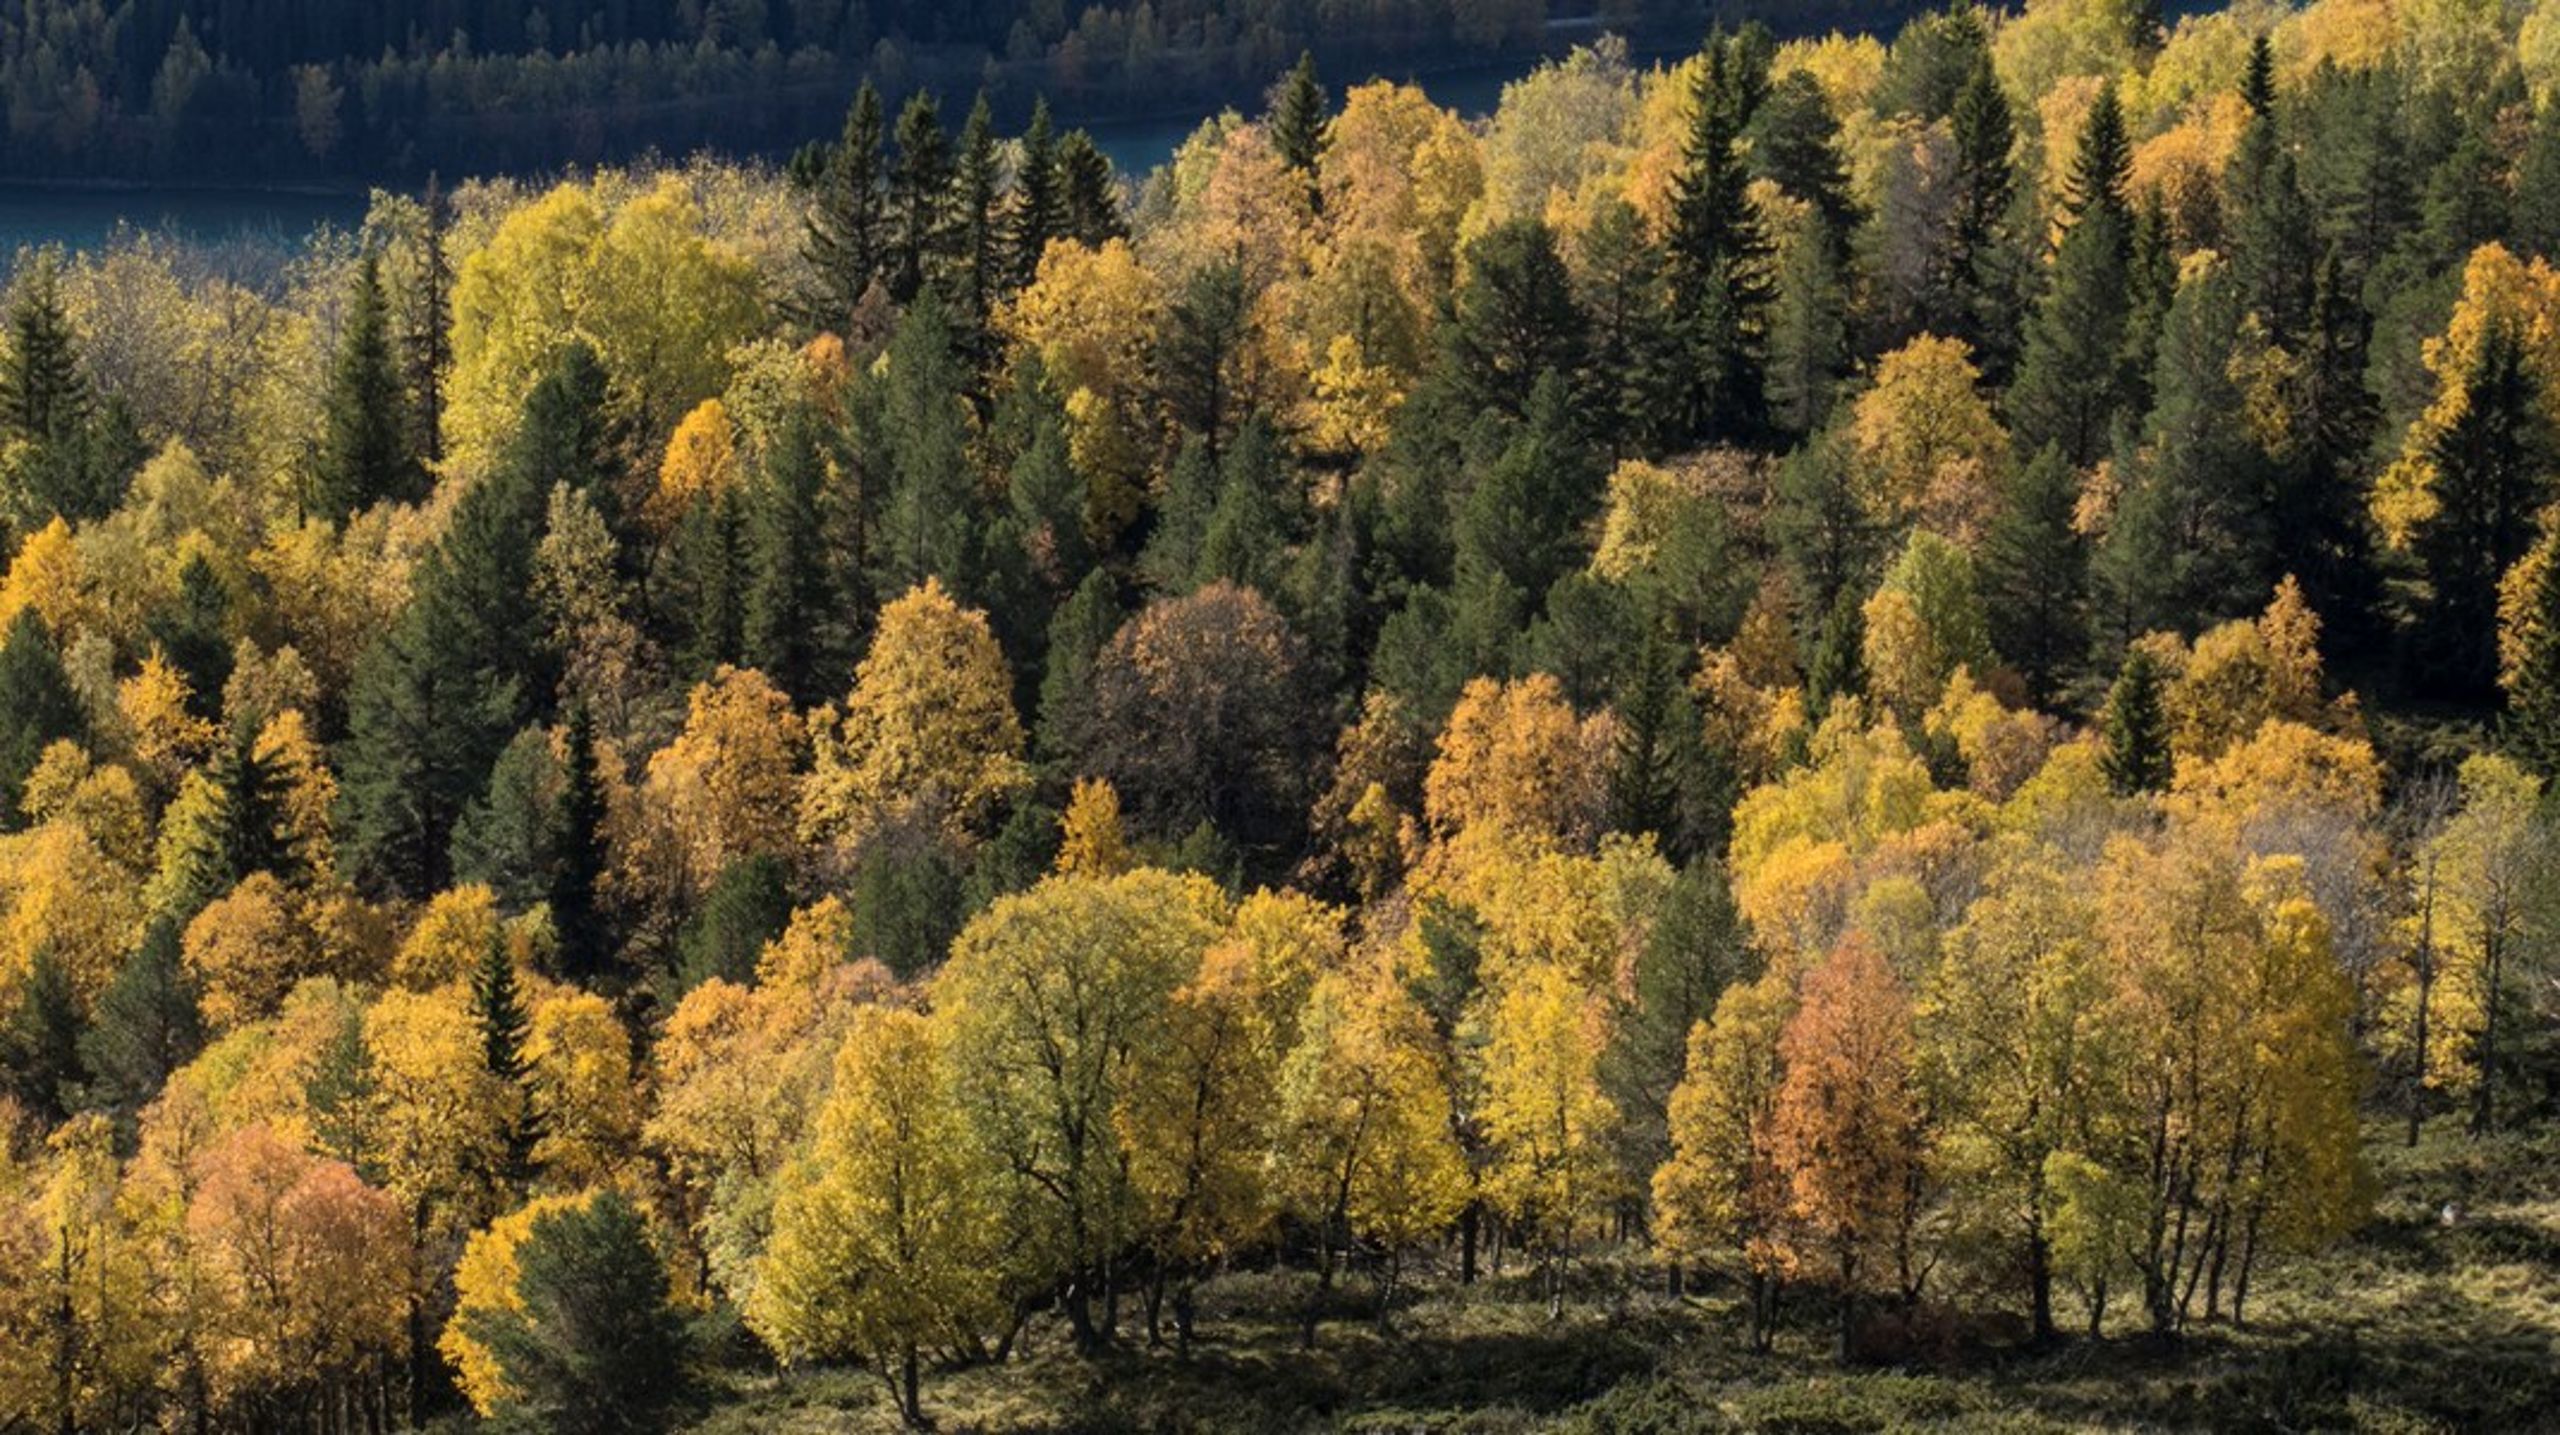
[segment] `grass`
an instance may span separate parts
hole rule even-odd
[[[1773,1353],[1750,1353],[1734,1293],[1717,1288],[1678,1302],[1649,1289],[1634,1256],[1586,1265],[1562,1320],[1553,1321],[1526,1271],[1464,1287],[1428,1270],[1389,1335],[1374,1327],[1356,1282],[1313,1353],[1298,1350],[1295,1319],[1305,1280],[1294,1272],[1233,1274],[1203,1292],[1199,1341],[1188,1360],[1132,1342],[1097,1361],[1075,1357],[1057,1331],[1036,1325],[1012,1362],[936,1373],[925,1397],[942,1430],[1079,1435],[1123,1431],[1436,1435],[1684,1435],[1688,1432],[2042,1431],[2145,1430],[2409,1432],[2560,1429],[2560,1141],[2548,1135],[2471,1143],[2447,1127],[2409,1151],[2380,1126],[2371,1133],[2381,1196],[2366,1229],[2334,1250],[2278,1266],[2253,1296],[2249,1328],[2205,1327],[2167,1349],[2124,1331],[2042,1352],[1976,1348],[1928,1368],[1838,1370],[1828,1358],[1829,1320],[1818,1295],[1797,1297]],[[849,1369],[790,1373],[733,1369],[720,1377],[703,1434],[883,1432],[899,1428],[877,1378]]]

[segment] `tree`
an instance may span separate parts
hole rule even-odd
[[[1778,1042],[1785,1073],[1771,1116],[1774,1163],[1787,1178],[1807,1242],[1832,1262],[1840,1300],[1839,1357],[1845,1364],[1855,1353],[1857,1295],[1878,1262],[1907,1254],[1922,1138],[1922,1109],[1915,1086],[1908,1001],[1881,953],[1862,937],[1851,937],[1805,974],[1799,1005]],[[1909,1272],[1895,1271],[1910,1289]]]
[[[1491,1159],[1483,1178],[1484,1194],[1497,1212],[1533,1236],[1542,1251],[1551,1320],[1561,1314],[1564,1277],[1579,1226],[1598,1216],[1617,1192],[1614,1140],[1621,1115],[1600,1081],[1600,1065],[1608,1040],[1604,1004],[1579,988],[1561,965],[1543,962],[1508,982],[1492,1007],[1483,1064],[1483,1094],[1477,1110]]]
[[[1692,94],[1693,115],[1673,189],[1667,245],[1673,294],[1690,375],[1679,403],[1680,431],[1688,438],[1749,439],[1763,422],[1765,313],[1772,297],[1766,268],[1770,250],[1757,206],[1751,197],[1741,143],[1763,81],[1742,41],[1711,39]]]
[[[1314,176],[1323,142],[1329,100],[1318,76],[1312,51],[1303,51],[1296,64],[1274,90],[1268,122],[1275,148],[1289,167],[1308,176],[1312,195]]]
[[[1469,410],[1525,419],[1538,383],[1552,376],[1572,391],[1587,383],[1587,323],[1574,299],[1570,277],[1556,248],[1552,232],[1540,220],[1509,220],[1473,240],[1466,249],[1465,280],[1456,292],[1453,322],[1447,327],[1448,360],[1460,401]]]
[[[865,554],[875,596],[884,603],[933,577],[964,597],[975,592],[976,567],[971,528],[978,485],[965,451],[964,394],[968,381],[944,304],[928,293],[910,306],[890,343],[885,376],[872,400],[878,407],[878,458],[884,491],[874,540]]]
[[[968,350],[974,358],[984,359],[989,318],[1001,295],[1009,290],[999,198],[1004,171],[987,94],[980,90],[963,124],[952,180],[952,206],[948,285],[953,291]]]
[[[2086,543],[2075,524],[2080,489],[2079,480],[2058,448],[2048,444],[2028,461],[2012,467],[1984,538],[1978,565],[1993,648],[2019,667],[2032,701],[2051,703],[2082,663],[2088,644]]]
[[[1058,162],[1061,178],[1061,232],[1088,247],[1098,247],[1115,238],[1125,237],[1128,228],[1121,213],[1119,183],[1110,161],[1085,130],[1070,131],[1059,143]]]
[[[939,277],[950,244],[952,160],[948,138],[942,128],[938,100],[928,92],[911,95],[895,123],[896,155],[888,175],[888,211],[890,230],[887,275],[890,296],[901,304],[913,299],[930,277]]]
[[[2014,118],[2005,92],[1987,53],[1978,56],[1953,105],[1951,124],[1957,168],[1953,223],[1944,249],[1945,331],[1967,342],[1994,377],[2005,377],[2015,353],[2016,318],[2007,305],[2007,266],[2010,260],[2009,218],[2016,190],[2012,151],[2016,142]]]
[[[2104,767],[2111,785],[2120,797],[2167,790],[2172,774],[2172,759],[2164,697],[2165,681],[2157,658],[2149,648],[2138,644],[2128,652],[2107,700],[2103,721]]]
[[[927,1426],[918,1388],[922,1351],[972,1344],[996,1318],[1003,1215],[992,1205],[996,1179],[955,1097],[954,1077],[942,1030],[920,1014],[872,1006],[857,1015],[835,1060],[835,1085],[821,1113],[811,1154],[784,1170],[774,1204],[773,1229],[746,1307],[749,1323],[788,1361],[855,1359],[869,1365],[887,1381],[901,1414],[912,1427]]]
[[[193,1058],[204,1037],[194,985],[183,965],[179,928],[172,922],[154,922],[98,1000],[92,1024],[81,1038],[81,1062],[92,1076],[94,1093],[103,1104],[118,1112],[135,1113],[160,1093],[169,1075]]]
[[[1012,706],[1010,675],[983,614],[960,607],[932,577],[882,610],[878,634],[859,668],[839,722],[822,713],[816,727],[816,763],[800,802],[802,837],[857,850],[874,834],[916,818],[958,844],[983,831],[994,812],[1029,783],[1022,728]]]
[[[1063,174],[1050,111],[1045,96],[1037,99],[1021,143],[1015,171],[1013,204],[1008,229],[1011,257],[1008,289],[1017,289],[1032,282],[1051,240],[1059,234],[1066,221]]]
[[[762,671],[798,701],[815,699],[819,656],[828,649],[829,585],[821,528],[822,488],[826,477],[813,417],[795,408],[765,456],[757,482],[749,488],[740,652],[745,665]]]
[[[508,1187],[520,1188],[530,1176],[532,1152],[539,1133],[528,1086],[528,1068],[524,1052],[530,1020],[517,980],[515,957],[504,940],[488,941],[471,977],[471,1002],[480,1035],[484,1068],[505,1091],[502,1121],[505,1160],[500,1176]]]
[[[848,111],[841,136],[830,149],[808,217],[801,249],[815,280],[813,291],[803,302],[804,319],[816,327],[848,326],[869,287],[885,266],[889,224],[882,189],[882,148],[886,121],[878,91],[866,80]]]
[[[2121,109],[2112,85],[2103,88],[2086,121],[2064,193],[2062,211],[2070,223],[2054,256],[2047,293],[2030,320],[2019,370],[2009,397],[2011,423],[2023,449],[2032,452],[2052,443],[2075,467],[2095,463],[2111,439],[2110,429],[2129,394],[2125,367],[2132,317],[2133,217],[2125,195],[2130,164]]]
[[[336,523],[382,500],[410,501],[418,497],[426,474],[411,446],[413,430],[407,393],[396,357],[378,251],[368,249],[360,261],[351,304],[323,400],[325,429],[308,511]]]
[[[1793,1001],[1788,974],[1778,972],[1728,988],[1717,1001],[1712,1018],[1696,1022],[1688,1036],[1685,1070],[1669,1101],[1666,1117],[1672,1152],[1651,1178],[1653,1235],[1676,1261],[1700,1262],[1729,1251],[1741,1259],[1750,1287],[1750,1327],[1755,1348],[1766,1352],[1773,1337],[1779,1282],[1790,1265],[1784,1243],[1790,1208],[1789,1173],[1779,1166],[1775,1119],[1783,1077],[1779,1049]]]
[[[536,1216],[516,1253],[515,1304],[475,1312],[465,1327],[472,1339],[487,1347],[510,1392],[507,1406],[549,1429],[595,1435],[667,1428],[686,1387],[687,1338],[679,1315],[670,1302],[667,1277],[645,1221],[621,1193],[606,1189],[579,1206],[554,1209]]]
[[[573,981],[589,981],[602,973],[613,949],[600,907],[600,891],[606,867],[605,833],[606,801],[598,771],[593,722],[583,704],[569,712],[560,764],[561,783],[553,827],[556,856],[546,897],[557,938],[561,970]]]
[[[20,825],[25,784],[45,750],[57,741],[81,739],[87,729],[84,712],[67,676],[50,630],[32,607],[20,609],[0,643],[0,831]]]
[[[2428,456],[2435,471],[2435,512],[2417,530],[2412,545],[2424,566],[2429,590],[2419,639],[2431,669],[2451,692],[2475,698],[2493,691],[2496,663],[2497,584],[2534,543],[2535,516],[2554,490],[2548,467],[2553,451],[2538,381],[2528,369],[2523,337],[2508,322],[2492,319],[2464,382],[2465,401],[2458,417],[2436,437]]]

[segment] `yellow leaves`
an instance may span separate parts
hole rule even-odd
[[[2499,649],[2501,686],[2514,696],[2521,673],[2542,634],[2537,602],[2542,583],[2551,566],[2560,560],[2560,515],[2546,516],[2543,535],[2501,579],[2499,590]]]
[[[62,642],[85,610],[83,563],[69,525],[57,515],[44,527],[26,535],[0,583],[0,632],[13,624],[22,611],[32,608]]]
[[[270,873],[253,874],[195,916],[181,939],[183,962],[197,984],[202,1015],[210,1032],[220,1034],[272,1014],[296,983],[313,972],[318,956],[310,941],[310,931],[290,893]]]
[[[1609,1038],[1604,1005],[1560,965],[1542,963],[1528,969],[1502,993],[1492,1012],[1483,1066],[1484,1093],[1478,1112],[1494,1157],[1484,1179],[1484,1193],[1499,1211],[1534,1230],[1549,1248],[1569,1248],[1576,1225],[1600,1217],[1619,1187],[1610,1142],[1620,1122],[1617,1108],[1601,1088],[1598,1068]]]
[[[1052,871],[1063,876],[1111,877],[1127,870],[1132,864],[1123,835],[1120,804],[1116,790],[1101,778],[1079,778],[1074,785],[1062,822],[1062,843]]]
[[[144,914],[137,874],[102,850],[85,831],[60,820],[23,832],[0,837],[0,993],[16,993],[39,952],[48,950],[61,965],[84,1007],[102,991],[139,935]]]
[[[2202,634],[2189,654],[2164,634],[2145,639],[2174,676],[2163,696],[2170,720],[2172,747],[2181,760],[2211,760],[2273,719],[2306,725],[2343,726],[2353,717],[2348,703],[2330,704],[2324,699],[2325,674],[2318,647],[2320,620],[2305,604],[2299,585],[2288,576],[2261,618],[2228,622]]]
[[[1146,257],[1155,273],[1177,279],[1210,264],[1233,263],[1241,265],[1249,292],[1258,292],[1297,269],[1314,227],[1305,177],[1287,165],[1262,125],[1237,125],[1224,130],[1210,155],[1184,155],[1186,166],[1206,172],[1178,188],[1172,214],[1146,231]]]
[[[2436,397],[2405,434],[2399,455],[2375,481],[2370,510],[2388,542],[2403,548],[2437,511],[2433,446],[2468,410],[2467,386],[2492,327],[2507,326],[2520,342],[2528,369],[2542,388],[2545,412],[2560,418],[2560,275],[2542,258],[2523,259],[2493,242],[2474,251],[2464,269],[2463,288],[2444,333],[2423,343],[2422,359],[2438,385]]]
[[[484,1218],[493,1176],[504,1163],[504,1116],[512,1093],[486,1066],[480,1029],[462,988],[451,985],[424,992],[395,988],[384,993],[365,1013],[363,1039],[371,1083],[362,1108],[367,1147],[389,1189],[420,1216],[423,1228],[460,1231]]]
[[[756,974],[758,988],[776,992],[813,993],[832,970],[850,960],[854,939],[853,914],[841,899],[831,894],[794,911],[783,934],[765,946],[759,957]]]
[[[1145,448],[1147,365],[1165,302],[1161,287],[1125,241],[1113,239],[1097,250],[1064,239],[1053,241],[1041,258],[1034,280],[994,317],[994,328],[1016,352],[1036,352],[1066,405],[1070,422],[1070,451],[1076,467],[1092,484],[1135,487],[1141,480],[1140,461]]]
[[[215,725],[188,710],[192,695],[185,680],[155,647],[134,675],[118,683],[117,696],[119,713],[132,734],[135,754],[164,785],[174,784],[186,770],[207,760],[220,734]]]
[[[642,1090],[635,1078],[629,1035],[604,996],[582,991],[558,989],[532,1003],[522,1054],[529,1080],[539,1136],[531,1153],[547,1184],[566,1190],[605,1184],[629,1167],[642,1116]]]
[[[1427,1016],[1388,971],[1374,969],[1328,974],[1317,981],[1306,1002],[1299,1041],[1284,1064],[1277,1090],[1278,1132],[1273,1175],[1275,1190],[1289,1210],[1304,1219],[1351,1229],[1396,1249],[1443,1231],[1470,1197],[1467,1168],[1453,1137],[1449,1098]]]
[[[659,534],[669,533],[697,501],[717,498],[741,482],[741,465],[734,426],[720,398],[703,400],[683,417],[669,440],[656,483],[643,513]]]
[[[1651,567],[1661,544],[1671,532],[1683,508],[1707,497],[1696,470],[1677,473],[1638,459],[1626,459],[1608,477],[1600,540],[1591,560],[1594,574],[1621,583]]]
[[[518,1254],[537,1220],[551,1213],[585,1209],[596,1193],[540,1196],[471,1233],[454,1272],[456,1307],[437,1343],[438,1350],[453,1367],[458,1388],[483,1418],[493,1414],[514,1395],[495,1354],[471,1334],[470,1325],[497,1313],[524,1309],[518,1289]]]
[[[1792,974],[1775,970],[1756,981],[1735,983],[1722,994],[1711,1021],[1701,1021],[1689,1034],[1684,1075],[1670,1098],[1668,1121],[1674,1155],[1652,1175],[1653,1237],[1680,1260],[1702,1261],[1734,1248],[1757,1269],[1779,1269],[1786,1254],[1775,1238],[1786,1213],[1788,1197],[1783,1173],[1775,1167],[1773,1119],[1782,1073],[1778,1058],[1780,1037],[1794,1006]]]
[[[1425,782],[1425,811],[1434,832],[1446,837],[1478,824],[1498,825],[1548,841],[1585,841],[1596,823],[1609,752],[1604,719],[1579,720],[1554,676],[1540,673],[1508,684],[1482,677],[1470,681],[1453,710]]]
[[[1978,540],[1997,500],[1999,479],[2010,442],[1981,392],[1970,349],[1962,341],[1923,335],[1879,360],[1873,385],[1855,401],[1849,429],[1863,495],[1875,520],[1891,528],[1917,523],[1969,547]]]
[[[2225,89],[2194,102],[2181,122],[2133,147],[2130,188],[2136,193],[2157,192],[2177,240],[2189,244],[2205,244],[2217,236],[2221,217],[2222,176],[2254,112],[2234,89]]]
[[[1025,738],[1011,702],[1011,674],[982,613],[960,607],[933,577],[881,611],[878,635],[857,673],[841,719],[822,711],[815,722],[816,762],[800,799],[800,833],[807,840],[836,842],[850,851],[887,825],[921,819],[955,842],[966,842],[1000,804],[1030,783],[1030,770],[1020,755]]]
[[[653,811],[670,825],[690,882],[705,887],[731,862],[743,856],[788,850],[799,789],[798,769],[807,734],[788,697],[759,671],[722,666],[689,695],[687,721],[676,739],[649,759],[644,793]]]
[[[1314,443],[1328,452],[1368,455],[1382,450],[1391,434],[1394,418],[1406,397],[1403,377],[1389,367],[1368,362],[1359,338],[1347,332],[1334,335],[1327,346],[1324,359],[1311,376]]]
[[[504,941],[504,924],[493,888],[473,882],[449,889],[433,897],[395,954],[391,975],[395,983],[422,992],[466,979],[479,968],[490,948]]]

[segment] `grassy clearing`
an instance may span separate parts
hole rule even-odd
[[[2125,1328],[2041,1354],[1981,1348],[1929,1368],[1837,1370],[1828,1359],[1829,1313],[1814,1294],[1798,1297],[1774,1353],[1750,1354],[1738,1304],[1720,1287],[1678,1302],[1639,1286],[1649,1276],[1632,1258],[1587,1265],[1563,1320],[1550,1322],[1535,1280],[1518,1268],[1468,1289],[1429,1269],[1389,1334],[1375,1328],[1356,1283],[1312,1354],[1297,1349],[1295,1316],[1306,1286],[1296,1273],[1245,1273],[1218,1280],[1204,1295],[1200,1342],[1188,1360],[1135,1344],[1096,1362],[1076,1358],[1054,1331],[1037,1327],[1013,1363],[938,1373],[926,1401],[945,1431],[1356,1433],[1367,1435],[1667,1435],[1691,1431],[1841,1432],[1919,1430],[2513,1431],[2560,1428],[2560,1139],[2510,1138],[2474,1145],[2448,1127],[2407,1151],[2377,1126],[2373,1156],[2383,1189],[2371,1224],[2341,1248],[2273,1270],[2253,1300],[2249,1329],[2206,1328],[2167,1350]],[[899,1427],[877,1379],[856,1371],[732,1372],[722,1377],[705,1435],[890,1431]]]

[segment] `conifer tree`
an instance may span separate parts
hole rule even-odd
[[[520,1186],[531,1175],[531,1155],[539,1131],[529,1087],[530,1068],[525,1056],[525,1044],[530,1032],[530,1020],[518,982],[513,957],[503,936],[495,934],[485,947],[471,979],[472,1014],[480,1038],[482,1065],[509,1093],[503,1115],[505,1164],[501,1177],[509,1186]]]
[[[421,207],[415,287],[404,310],[400,346],[411,417],[411,451],[430,464],[442,459],[444,387],[451,364],[451,293],[454,276],[447,241],[452,218],[449,201],[436,176],[431,174]]]
[[[2552,494],[2553,446],[2536,381],[2512,321],[2492,321],[2465,378],[2465,404],[2459,416],[2435,439],[2429,456],[2434,472],[2435,514],[2420,526],[2412,541],[2429,585],[2419,636],[2420,652],[2435,679],[2450,693],[2478,699],[2495,691],[2498,583],[2535,542],[2535,519]]]
[[[411,448],[413,418],[394,347],[378,252],[369,249],[362,258],[324,401],[325,431],[314,473],[309,511],[334,523],[381,501],[414,499],[425,474]]]
[[[2173,773],[2163,679],[2158,660],[2146,649],[2138,646],[2130,650],[2107,700],[2102,733],[2105,749],[2100,761],[2113,789],[2122,796],[2167,790]]]
[[[1020,144],[1008,230],[1011,286],[1017,288],[1030,284],[1049,242],[1063,231],[1066,221],[1064,179],[1052,117],[1045,98],[1038,100]]]
[[[603,789],[597,770],[593,721],[584,704],[573,708],[567,719],[555,832],[557,845],[548,897],[562,971],[573,981],[588,981],[603,973],[612,952],[598,896],[606,867],[604,830],[607,814]]]
[[[1455,295],[1453,321],[1446,326],[1445,362],[1465,411],[1497,413],[1515,419],[1525,417],[1534,391],[1550,376],[1560,379],[1570,394],[1589,382],[1587,323],[1574,299],[1570,275],[1555,244],[1553,232],[1539,219],[1519,219],[1500,224],[1467,245],[1468,278]]]
[[[2268,34],[2262,33],[2253,38],[2241,86],[2242,97],[2254,116],[2260,119],[2268,119],[2274,116],[2276,96],[2272,41]]]
[[[952,182],[953,236],[949,284],[969,354],[976,363],[986,358],[988,321],[1007,286],[1008,265],[1004,251],[1003,217],[999,207],[1002,167],[988,96],[981,90],[967,116],[960,134]]]
[[[183,964],[180,928],[172,921],[151,922],[140,943],[98,998],[93,1023],[80,1039],[81,1059],[93,1082],[93,1093],[99,1103],[119,1112],[134,1113],[160,1094],[168,1076],[194,1057],[204,1038],[195,987]]]
[[[2113,422],[2129,397],[2122,367],[2132,318],[2133,232],[2124,190],[2131,166],[2121,111],[2111,85],[2102,90],[2088,120],[2064,193],[2064,210],[2071,223],[2055,255],[2048,292],[2030,322],[2018,375],[2009,397],[2011,424],[2022,449],[2031,452],[2053,444],[2074,466],[2089,466],[2106,450]]]
[[[1784,245],[1769,323],[1767,391],[1771,420],[1782,433],[1808,435],[1828,418],[1842,379],[1852,361],[1847,289],[1835,247],[1827,237],[1827,226],[1813,226]]]
[[[2087,547],[2074,522],[2079,496],[2078,475],[2050,444],[2029,461],[2012,468],[1981,551],[1979,568],[1994,649],[2019,667],[2033,702],[2049,705],[2061,691],[2087,648]]]
[[[1750,185],[1740,139],[1751,119],[1759,83],[1744,45],[1718,38],[1709,43],[1694,94],[1695,116],[1673,192],[1668,246],[1672,294],[1686,352],[1688,380],[1680,400],[1681,429],[1688,438],[1748,439],[1765,421],[1765,314],[1773,296],[1767,269],[1771,250]]]
[[[1986,54],[1978,58],[1955,100],[1950,122],[1955,154],[1954,212],[1944,254],[1943,309],[1935,322],[1970,345],[1985,376],[1996,382],[2004,378],[2015,359],[2018,320],[2008,299],[2012,261],[2009,217],[2016,195],[2014,164],[2015,124],[2009,101]]]
[[[1062,232],[1091,247],[1099,247],[1112,238],[1125,238],[1129,230],[1121,210],[1118,182],[1110,162],[1085,130],[1070,131],[1059,143],[1058,164],[1061,177]]]
[[[1850,260],[1852,239],[1864,215],[1850,188],[1847,161],[1841,149],[1841,126],[1819,81],[1808,71],[1798,67],[1776,80],[1750,122],[1753,165],[1784,193],[1811,206],[1835,266],[1845,266]]]
[[[21,799],[26,780],[51,742],[82,737],[86,729],[84,711],[64,669],[51,632],[31,606],[20,610],[0,644],[0,831],[15,830],[22,820]]]
[[[530,725],[515,735],[492,768],[486,790],[468,806],[454,828],[452,865],[457,880],[489,885],[506,910],[521,910],[543,900],[549,888],[556,844],[557,776],[546,731]]]
[[[68,970],[50,945],[39,945],[20,979],[5,1029],[0,1027],[0,1075],[5,1075],[10,1090],[25,1107],[49,1124],[60,1122],[79,1106],[87,1076],[80,1049],[84,1025],[79,1001]]]
[[[874,280],[882,275],[889,238],[882,175],[885,118],[879,92],[866,80],[849,108],[841,135],[828,154],[806,228],[801,250],[815,279],[813,291],[802,301],[803,320],[820,329],[846,325]]]
[[[234,651],[228,631],[229,594],[203,551],[193,551],[179,571],[177,593],[173,601],[151,617],[151,635],[170,664],[186,680],[190,710],[208,719],[218,716],[222,692],[233,667]]]
[[[286,781],[257,743],[251,733],[237,732],[215,767],[214,778],[221,793],[223,855],[230,879],[234,882],[263,871],[290,882],[302,874],[302,864],[285,819]]]
[[[971,556],[977,482],[957,417],[967,375],[957,353],[946,309],[939,298],[927,293],[908,310],[891,341],[885,374],[877,391],[879,460],[886,487],[869,558],[874,596],[885,604],[933,576],[954,593],[970,599],[978,592]]]
[[[89,420],[93,397],[79,363],[75,340],[59,291],[60,255],[49,250],[39,253],[19,285],[8,319],[9,345],[0,354],[0,434],[42,446],[71,442]]]
[[[2560,104],[2545,103],[2536,107],[2516,176],[2512,230],[2518,247],[2525,255],[2560,261]]]
[[[746,570],[747,512],[743,496],[733,487],[716,494],[696,495],[668,544],[666,580],[659,586],[672,639],[670,647],[679,676],[699,682],[720,665],[742,661]]]
[[[1328,101],[1311,51],[1303,51],[1296,64],[1278,86],[1270,108],[1269,128],[1273,144],[1283,161],[1307,178],[1311,194],[1327,121]]]
[[[769,450],[750,495],[745,581],[741,616],[741,650],[747,665],[758,668],[801,703],[820,698],[820,663],[828,614],[828,582],[821,542],[819,509],[824,473],[813,416],[795,409]]]
[[[888,291],[901,304],[910,300],[940,271],[950,243],[953,163],[949,140],[941,123],[938,101],[930,94],[920,92],[909,99],[895,124],[896,156],[889,173],[889,213],[892,236]]]

